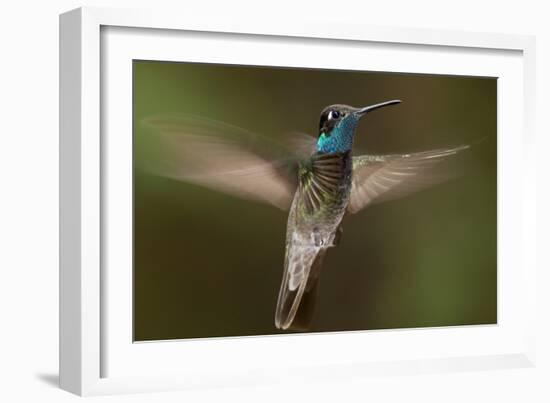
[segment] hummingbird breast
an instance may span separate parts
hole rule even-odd
[[[342,153],[316,153],[305,163],[300,168],[299,185],[293,201],[287,227],[287,242],[296,242],[328,247],[333,246],[334,236],[346,211],[350,196],[352,168],[352,159],[349,151]]]

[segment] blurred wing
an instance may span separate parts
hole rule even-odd
[[[294,131],[286,134],[284,140],[283,140],[286,145],[298,155],[303,158],[308,158],[316,152],[317,138],[305,133],[299,132]]]
[[[149,137],[140,142],[141,146],[139,158],[143,169],[158,175],[196,184],[246,199],[264,202],[285,210],[289,209],[296,186],[296,169],[298,157],[282,145],[267,138],[247,131],[241,128],[209,119],[182,115],[158,117],[147,119],[143,123]]]
[[[454,148],[440,149],[410,154],[398,155],[385,155],[381,156],[367,155],[353,157],[353,175],[352,186],[348,208],[349,213],[356,213],[370,204],[397,199],[439,183],[446,181],[455,175],[447,169],[439,169],[438,165],[447,158],[470,147],[466,145]]]
[[[309,326],[313,314],[316,297],[319,278],[319,272],[326,249],[310,245],[292,243],[287,246],[285,262],[285,266],[282,283],[279,293],[275,317],[275,323],[277,328],[282,329],[306,330]]]

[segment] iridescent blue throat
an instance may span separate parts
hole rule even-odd
[[[319,136],[317,143],[317,151],[324,153],[332,153],[349,151],[352,149],[355,132],[359,119],[357,116],[352,114],[340,120],[330,133],[324,133]]]

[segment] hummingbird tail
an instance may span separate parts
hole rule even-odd
[[[326,250],[321,248],[310,249],[310,253],[302,254],[302,259],[298,259],[300,263],[308,262],[311,266],[301,267],[295,267],[293,264],[293,259],[288,259],[286,264],[278,300],[275,318],[275,323],[277,328],[285,330],[308,330],[312,321],[315,309],[319,284],[319,279],[322,263]],[[292,273],[301,272],[302,276],[297,287],[293,282]]]
[[[308,291],[307,286],[303,295],[293,320],[287,328],[289,330],[298,330],[305,331],[309,330],[314,315],[320,280],[318,276],[316,279],[310,278],[310,282],[312,283],[311,287]]]

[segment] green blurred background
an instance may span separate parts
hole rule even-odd
[[[373,206],[345,220],[342,243],[327,254],[321,278],[321,289],[311,332],[483,324],[497,323],[496,146],[496,79],[451,76],[342,71],[141,61],[134,61],[134,146],[136,159],[148,154],[142,150],[151,146],[138,123],[146,116],[173,113],[189,113],[227,122],[275,138],[288,131],[301,131],[316,135],[321,108],[336,103],[363,106],[395,98],[404,100],[400,106],[380,109],[360,122],[355,148],[374,154],[418,151],[441,147],[476,143],[463,163],[466,167],[461,178],[402,199]],[[283,269],[286,213],[263,204],[246,201],[190,184],[155,176],[134,168],[134,337],[136,341],[281,333],[274,327],[274,312]]]

